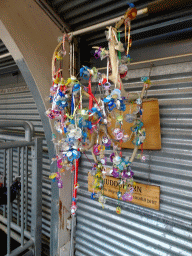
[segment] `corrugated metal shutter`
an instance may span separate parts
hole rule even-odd
[[[169,255],[174,256],[179,255],[188,256],[192,256],[192,157],[192,123],[191,119],[192,115],[192,62],[167,65],[162,66],[159,62],[153,69],[151,74],[152,86],[148,92],[148,97],[158,97],[160,108],[161,131],[162,141],[162,149],[159,151],[151,151],[145,150],[146,161],[143,163],[136,159],[133,164],[133,168],[135,181],[147,184],[160,185],[160,212],[125,202],[121,202],[122,213],[118,216],[116,213],[117,200],[107,198],[107,202],[103,210],[99,202],[91,200],[87,182],[87,173],[91,168],[91,164],[83,155],[79,173],[79,182],[80,186],[78,194],[77,226],[76,237],[76,256],[116,256],[137,255],[154,256],[158,255],[165,256]],[[142,87],[140,77],[149,75],[149,68],[142,68],[129,71],[129,82],[125,82],[126,91],[140,91]],[[132,151],[128,150],[123,150],[123,156],[130,155]],[[87,152],[87,157],[92,160],[91,153]],[[109,156],[112,151],[108,151],[107,156]]]
[[[34,125],[35,135],[44,137],[44,132],[41,120],[35,103],[33,99],[32,95],[27,86],[17,66],[11,56],[6,58],[11,58],[11,67],[6,64],[5,58],[2,58],[0,60],[0,66],[2,63],[3,69],[2,74],[0,71],[0,120],[17,120],[30,121]],[[50,236],[51,214],[51,182],[49,178],[50,172],[50,162],[48,154],[48,150],[46,141],[44,138],[43,143],[43,167],[42,171],[43,177],[42,191],[43,199],[43,211],[42,228],[43,238],[44,242],[49,243]],[[4,133],[2,129],[0,139],[3,139],[4,135],[16,135],[22,136],[23,130],[19,130],[16,128],[5,132]],[[18,162],[18,149],[13,150],[13,162],[14,160],[13,176],[18,173],[17,160]],[[0,171],[4,170],[3,169],[4,163],[4,154],[2,150],[0,153]],[[1,56],[8,52],[2,42],[0,44],[0,51],[2,48]],[[30,150],[29,152],[29,172],[32,172],[31,165],[31,161]],[[16,203],[14,202],[13,207],[16,215],[17,210]],[[30,195],[31,187],[29,187],[29,210],[30,208]],[[12,66],[15,66],[13,71]],[[29,221],[30,219],[30,212],[29,214]],[[30,183],[30,176],[29,181]]]

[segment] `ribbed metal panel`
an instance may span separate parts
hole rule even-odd
[[[18,68],[15,62],[12,57],[9,53],[3,42],[0,39],[0,75],[11,72],[17,71],[18,69]]]
[[[116,0],[118,1],[111,0],[97,0],[99,1],[77,0],[70,1],[62,0],[48,0],[50,5],[57,13],[60,17],[62,19],[73,29],[71,30],[77,30],[89,26],[123,15],[128,8],[129,1],[123,0]],[[142,17],[138,17],[134,22],[134,24],[139,24],[139,27],[143,27],[144,24],[140,24],[140,21],[146,22],[151,25],[161,20],[170,20],[173,18],[170,12],[168,15],[166,12],[158,16],[158,20],[151,20],[151,18],[146,15]],[[132,0],[131,2],[135,4],[135,5],[138,10],[143,8],[147,6],[151,1]],[[190,0],[188,5],[184,6],[182,11],[179,8],[178,11],[174,10],[174,17],[182,16],[182,12],[189,10]]]
[[[76,237],[76,256],[111,256],[118,255],[127,256],[131,255],[138,256],[154,256],[158,255],[165,256],[175,256],[179,255],[188,256],[192,256],[192,163],[192,112],[191,108],[192,102],[192,62],[182,63],[162,66],[159,64],[152,69],[151,77],[152,85],[148,92],[148,97],[153,97],[158,98],[160,109],[160,114],[162,145],[162,149],[159,151],[143,150],[147,160],[143,163],[136,159],[133,164],[134,179],[138,182],[160,186],[160,212],[126,202],[121,202],[122,213],[118,216],[116,212],[117,200],[107,198],[107,202],[104,210],[97,200],[95,201],[90,199],[90,192],[88,192],[87,175],[92,166],[85,156],[82,157],[79,174],[79,182],[80,186],[78,194],[77,226]],[[142,68],[129,71],[129,80],[124,82],[127,91],[141,91],[142,85],[140,78],[149,74],[149,68]],[[123,152],[123,156],[130,156],[133,151],[126,149]],[[87,157],[93,162],[91,153],[87,151]],[[107,153],[107,158],[113,152],[109,150]]]
[[[17,120],[30,121],[34,126],[36,132],[43,132],[43,129],[40,117],[37,108],[32,96],[25,83],[22,84],[15,84],[10,86],[5,89],[0,91],[0,120]]]
[[[156,43],[163,37],[170,41],[183,38],[191,38],[191,29],[192,25],[191,14],[191,8],[192,4],[189,0],[188,3],[183,4],[182,8],[178,8],[173,11],[151,14],[147,14],[139,16],[131,23],[131,34],[133,41],[132,49],[142,44],[151,38],[151,43]],[[95,1],[81,0],[46,0],[57,14],[71,29],[71,31],[75,31],[87,27],[118,17],[123,15],[128,8],[130,1],[122,0],[99,0]],[[90,52],[93,45],[98,45],[103,47],[106,40],[104,32],[106,28],[104,27],[79,36],[79,44],[78,48],[80,49],[86,49],[86,53],[82,50],[81,55],[81,61],[83,65],[87,65],[87,61],[91,58]],[[154,1],[150,1],[132,0],[138,10],[147,7],[149,3]],[[121,41],[125,40],[123,31],[124,29],[122,26]],[[153,39],[156,35],[157,39]]]

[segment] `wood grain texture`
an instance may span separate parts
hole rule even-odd
[[[146,132],[146,138],[143,144],[143,149],[154,150],[160,150],[161,148],[161,133],[160,126],[159,107],[158,100],[151,100],[143,102],[143,112],[142,121],[143,121]],[[121,114],[125,117],[126,115],[134,112],[136,108],[137,104],[133,104],[129,103],[131,104],[126,105],[126,110],[125,112],[121,112],[116,110],[115,113],[116,115]],[[125,134],[131,135],[131,129],[130,129],[133,125],[133,123],[128,123],[125,121],[123,121],[122,129],[124,130]],[[133,139],[130,141],[119,143],[118,141],[117,144],[123,148],[127,148],[132,149],[134,148],[134,144],[132,142]],[[111,125],[108,129],[108,134],[109,132],[110,137],[114,138],[112,131],[115,127],[116,121],[114,118],[112,118]],[[140,146],[139,149],[141,148]]]
[[[139,183],[135,183],[134,187],[135,191],[133,193],[133,199],[130,203],[157,210],[161,209],[160,208],[160,188],[159,186],[149,185]],[[107,176],[106,175],[106,179],[104,181],[104,195],[111,198],[118,199],[117,197],[117,193],[119,190],[119,179]],[[88,176],[88,190],[89,192],[93,192],[93,186],[94,178],[89,173]],[[125,192],[124,185],[121,185],[120,191],[123,195]],[[100,190],[94,190],[95,194],[96,193]]]

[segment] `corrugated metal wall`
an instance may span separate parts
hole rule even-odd
[[[144,151],[147,158],[144,164],[136,160],[133,166],[136,181],[161,186],[161,206],[159,212],[121,201],[122,215],[117,215],[115,211],[117,200],[108,199],[104,211],[98,202],[90,199],[90,195],[87,191],[87,174],[92,166],[83,155],[79,175],[80,188],[78,195],[77,227],[76,238],[76,256],[84,256],[139,255],[168,255],[172,256],[179,255],[192,256],[192,238],[191,226],[192,222],[191,208],[192,188],[192,163],[191,159],[192,137],[191,132],[192,124],[191,119],[192,113],[191,109],[192,97],[192,66],[191,62],[175,65],[163,66],[156,62],[158,66],[152,70],[152,86],[148,93],[149,97],[155,97],[159,98],[160,109],[162,140],[162,151]],[[162,40],[173,41],[191,36],[191,10],[187,5],[181,10],[176,10],[172,13],[166,13],[150,16],[144,15],[138,18],[133,22],[131,32],[133,40],[132,50],[147,44],[155,44]],[[100,1],[76,0],[46,0],[64,21],[68,23],[73,31],[113,18],[123,15],[128,6],[126,0],[104,0]],[[13,112],[11,118],[16,118],[17,114],[22,118],[29,117],[38,132],[43,132],[38,114],[33,100],[25,90],[14,94],[21,96],[8,98],[3,104],[4,117],[10,118],[9,110],[12,103],[18,101],[13,107],[18,107],[21,101],[20,108]],[[105,27],[81,36],[80,44],[82,64],[90,63],[90,52],[93,45],[106,45],[106,40],[104,32]],[[127,83],[127,90],[136,91],[141,89],[140,77],[148,75],[149,69],[140,69],[129,73],[129,83]],[[132,0],[138,9],[145,7],[150,1]],[[10,71],[16,68],[11,56],[6,61]],[[131,155],[131,150],[124,150],[123,155]],[[5,69],[5,62],[0,68],[0,75]],[[0,41],[0,50],[7,52]],[[49,160],[47,155],[46,169],[49,174],[48,166]],[[49,188],[50,184],[46,179],[44,182]],[[50,199],[49,194],[43,202]],[[87,156],[92,159],[91,155],[88,151]],[[44,227],[47,219],[44,215]],[[83,49],[88,50],[84,54]],[[28,112],[22,112],[25,108]]]
[[[44,132],[41,120],[35,103],[31,93],[28,88],[17,66],[11,56],[5,57],[4,58],[4,54],[9,54],[6,48],[1,41],[0,44],[0,65],[2,68],[0,71],[0,120],[17,120],[30,121],[34,125],[35,135],[44,137]],[[43,143],[43,167],[42,171],[43,177],[42,192],[43,200],[42,225],[43,241],[49,244],[50,234],[51,210],[51,182],[49,178],[50,172],[50,162],[48,154],[48,150],[46,141],[44,138]],[[9,132],[1,130],[0,133],[0,139],[4,139],[4,136],[11,135],[23,136],[24,129],[18,130],[17,128],[9,130]],[[15,149],[13,153],[13,161],[14,165],[13,174],[16,175],[18,171],[18,149]],[[0,172],[4,171],[3,170],[4,162],[4,153],[2,150],[0,153]],[[29,152],[29,172],[32,172],[31,165],[31,161],[30,150]],[[12,205],[16,213],[16,202]],[[30,193],[31,187],[29,187],[29,195]],[[29,200],[30,202],[30,195]]]
[[[148,97],[153,97],[158,98],[160,107],[160,114],[162,145],[161,151],[155,151],[143,150],[147,160],[143,163],[136,159],[133,164],[134,178],[138,182],[160,186],[160,212],[125,202],[121,202],[122,213],[118,216],[116,212],[117,201],[108,197],[104,211],[98,201],[91,200],[88,190],[88,184],[87,173],[91,170],[91,165],[83,155],[79,173],[79,182],[80,186],[78,194],[77,226],[76,237],[76,256],[120,256],[137,255],[154,256],[158,255],[167,256],[175,256],[179,255],[188,256],[192,256],[192,119],[192,62],[187,62],[167,65],[163,65],[159,62],[155,62],[155,66],[152,70],[151,77],[152,85],[148,92]],[[127,91],[141,91],[142,85],[140,78],[149,74],[149,68],[133,68],[132,65],[128,75],[129,80],[124,82]],[[132,151],[128,150],[123,150],[123,156],[130,155]],[[87,158],[92,159],[91,155],[88,151]],[[107,151],[108,157],[112,151]]]

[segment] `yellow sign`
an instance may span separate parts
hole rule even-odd
[[[133,200],[129,203],[132,203],[149,208],[157,210],[159,210],[160,204],[160,188],[159,186],[149,185],[139,183],[135,183],[134,188],[133,196]],[[119,190],[119,179],[108,176],[104,179],[104,195],[109,197],[111,198],[118,199],[117,194]],[[93,182],[93,177],[89,173],[88,178],[88,191],[92,192],[93,190],[92,186]],[[123,195],[125,192],[124,185],[122,184],[120,187],[120,191]],[[96,193],[100,190],[94,190],[95,194]]]

